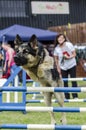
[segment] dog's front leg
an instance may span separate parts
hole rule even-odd
[[[52,58],[48,57],[47,61],[45,57],[45,59],[43,63],[39,65],[37,73],[37,76],[41,78],[44,77],[47,79],[48,76],[45,75],[49,73],[47,72],[53,68],[53,63]],[[50,76],[50,73],[49,74]]]
[[[41,78],[43,78],[45,76],[44,71],[44,67],[43,69],[40,65],[37,72],[37,76]]]
[[[54,93],[55,96],[58,101],[58,104],[61,106],[59,107],[64,107],[64,93]],[[62,117],[61,115],[61,120],[59,120],[63,123],[61,124],[67,124],[66,115],[66,113],[64,112],[61,113]]]
[[[50,107],[51,105],[51,103],[52,93],[46,92],[42,93],[44,94],[44,100],[46,105]],[[56,124],[55,117],[54,116],[54,112],[49,112],[51,119],[51,124]]]
[[[64,107],[64,96],[65,98],[63,91],[62,93],[60,92],[55,92],[54,94],[57,100],[58,100],[58,105],[59,103],[60,107]],[[62,124],[67,124],[66,115],[66,113],[64,112],[60,113],[62,114],[60,122],[61,120]],[[60,80],[58,80],[57,85],[59,87],[63,87],[63,82],[60,78]]]

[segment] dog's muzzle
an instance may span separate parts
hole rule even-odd
[[[21,66],[27,64],[27,59],[24,57],[18,56],[20,55],[15,55],[14,58],[14,60],[17,66]]]

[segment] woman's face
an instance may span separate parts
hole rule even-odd
[[[63,35],[60,35],[57,40],[60,45],[64,43],[65,39]]]

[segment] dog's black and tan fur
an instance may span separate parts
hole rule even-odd
[[[54,61],[53,57],[49,56],[49,54],[47,50],[42,47],[41,51],[40,52],[40,47],[37,43],[36,45],[35,42],[37,42],[36,36],[35,39],[36,41],[34,42],[34,36],[32,36],[30,42],[28,43],[23,43],[20,37],[17,34],[15,41],[15,42],[17,46],[16,51],[17,49],[16,54],[16,56],[14,58],[15,61],[18,66],[22,66],[22,67],[33,80],[39,82],[42,86],[47,87],[62,87],[63,85],[62,81],[59,77],[58,74],[54,68]],[[47,106],[51,106],[52,93],[53,95],[54,93],[54,95],[58,101],[58,103],[62,108],[64,105],[64,94],[60,92],[61,93],[54,92],[56,93],[49,92],[45,92],[43,93],[44,95],[44,99]],[[54,113],[52,112],[50,112],[51,119],[51,123],[54,124],[56,123],[54,116]],[[62,113],[62,117],[61,118],[62,124],[66,124],[66,118],[65,113]],[[35,46],[33,45],[35,44]],[[19,44],[19,48],[18,46]]]

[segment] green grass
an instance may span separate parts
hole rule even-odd
[[[50,117],[48,112],[28,112],[25,114],[24,114],[21,112],[6,112],[2,111],[4,112],[0,112],[0,124],[8,124],[6,123],[15,124],[50,124]],[[74,124],[79,125],[77,124],[82,125],[86,125],[86,113],[80,112],[82,113],[68,113],[66,114],[67,118],[67,124],[72,124],[70,125]],[[78,102],[76,103],[65,103],[65,106],[70,107],[86,107],[86,103],[84,102]],[[27,106],[45,106],[45,104],[43,103],[31,103],[27,104]],[[55,119],[56,117],[57,124],[62,124],[58,121],[60,120],[61,113],[55,113]],[[86,93],[78,93],[80,99],[82,98],[86,98]],[[85,86],[86,84],[86,82],[78,82],[78,86]],[[27,98],[28,100],[32,98],[32,95],[28,95]],[[58,106],[58,104],[57,103],[53,103],[52,106],[55,107],[53,106]],[[29,83],[28,85],[30,86]],[[20,98],[21,100],[21,95]],[[12,99],[13,101],[13,96]]]

